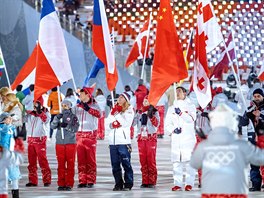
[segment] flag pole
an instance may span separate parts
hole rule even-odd
[[[4,62],[4,58],[1,47],[0,45],[0,55],[2,55],[3,61],[2,59],[3,63],[3,67],[5,71],[6,76],[8,84],[9,89],[11,87],[9,78],[8,73],[6,67],[5,60]]]
[[[173,83],[174,91],[174,99],[175,97],[174,101],[177,101],[177,92],[176,91],[177,87],[177,83],[175,82]]]
[[[114,99],[113,91],[111,91],[110,94],[111,94],[112,104],[112,108],[115,106]]]
[[[150,32],[150,28],[152,17],[152,11],[150,14],[149,20],[148,31],[146,43],[144,54],[143,59],[143,63],[141,73],[141,79],[143,79],[144,75],[145,60],[148,49],[149,37]]]
[[[192,36],[193,38],[193,31],[196,29],[193,29],[189,32],[191,32],[190,35],[189,42],[188,40],[188,45],[186,50],[186,54],[184,58],[185,58],[185,62],[187,63],[187,58],[188,52],[191,46],[190,47]]]
[[[234,30],[231,26],[231,32],[232,40],[234,44],[234,48],[235,58],[237,69],[238,76],[240,76],[239,73],[239,67],[237,59],[237,54],[235,44],[234,36],[233,32]],[[237,79],[240,81],[240,78]]]
[[[59,112],[60,114],[62,111],[61,107],[60,94],[61,96],[60,92],[60,88],[61,87],[57,86],[58,98]],[[62,128],[60,129],[61,131],[61,138],[64,139],[64,132]]]
[[[235,80],[237,84],[240,94],[242,98],[243,105],[244,105],[246,109],[247,107],[246,102],[242,92],[240,80],[238,80],[238,77],[235,71],[233,62],[230,57],[229,52],[226,45],[222,32],[221,31],[222,36],[223,44],[224,42],[225,51],[227,52],[227,56],[229,61],[230,64],[231,62],[231,68],[235,78]]]

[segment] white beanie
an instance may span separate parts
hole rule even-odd
[[[223,103],[220,103],[213,111],[209,113],[210,123],[210,124],[212,128],[213,129],[217,127],[226,127],[233,131],[237,131],[238,122],[237,117],[237,113],[230,108],[230,107]]]
[[[61,103],[61,104],[65,104],[66,105],[70,108],[72,107],[72,102],[70,100],[66,99],[64,99]]]

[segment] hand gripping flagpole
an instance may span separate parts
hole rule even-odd
[[[149,37],[150,32],[150,28],[152,17],[152,11],[150,14],[149,20],[148,31],[146,43],[144,54],[143,58],[143,62],[141,74],[141,79],[143,79],[144,75],[145,60],[148,49]]]

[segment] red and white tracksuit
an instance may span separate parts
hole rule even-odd
[[[90,109],[88,111],[84,110],[83,105],[79,104],[72,108],[72,112],[77,116],[80,124],[78,131],[76,134],[77,148],[76,146],[77,151],[78,169],[79,184],[96,184],[96,151],[97,135],[98,123],[98,119],[101,115],[99,106],[95,103],[90,103],[89,105]]]
[[[156,185],[157,179],[156,155],[157,143],[157,136],[156,132],[159,125],[160,119],[158,111],[156,111],[152,118],[148,118],[146,126],[142,126],[140,122],[139,121],[140,124],[138,134],[138,145],[139,157],[141,166],[142,180],[142,184],[151,185]],[[139,118],[139,120],[142,115],[142,113]]]
[[[159,113],[160,121],[157,131],[157,135],[159,135],[163,136],[164,134],[164,124],[165,110],[165,106],[168,102],[168,98],[166,94],[163,94],[159,101],[158,102],[156,106],[156,110],[157,109]]]
[[[28,169],[29,173],[28,178],[29,176],[29,182],[34,184],[38,184],[37,164],[37,160],[41,169],[43,183],[51,184],[51,170],[47,159],[46,150],[46,146],[47,134],[49,133],[50,127],[50,113],[48,112],[43,112],[39,115],[35,112],[34,111],[29,114],[28,115],[26,124],[27,134],[28,140],[27,138],[28,146],[28,163],[29,161]]]

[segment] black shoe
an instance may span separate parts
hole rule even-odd
[[[87,188],[93,188],[94,184],[92,183],[88,183]]]
[[[156,186],[152,184],[150,184],[149,183],[148,188],[155,188]]]
[[[72,191],[72,187],[67,186],[67,187],[64,188],[65,191]]]
[[[264,188],[264,184],[260,187],[263,188]]]
[[[140,188],[148,188],[148,184],[141,184]]]
[[[81,188],[86,188],[87,186],[87,184],[78,184],[78,186],[76,187]]]
[[[201,188],[201,184],[198,184],[198,188]]]
[[[113,189],[113,191],[122,191],[124,189],[121,187],[115,186]]]
[[[252,187],[250,188],[249,189],[250,192],[261,191],[261,189],[259,188]]]
[[[52,184],[49,183],[44,183],[44,187],[48,187]]]
[[[11,190],[12,198],[19,198],[19,189],[14,189],[16,190]]]
[[[28,183],[24,186],[29,187],[36,187],[37,185],[38,184],[34,184],[30,182]]]
[[[126,191],[131,191],[132,187],[125,187],[121,190]]]
[[[58,189],[58,191],[64,191],[65,189],[65,187],[63,186],[59,186]]]

